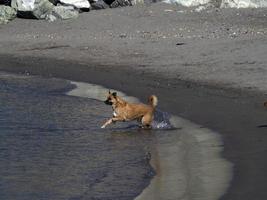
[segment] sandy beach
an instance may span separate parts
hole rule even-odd
[[[160,100],[160,108],[173,114],[177,115],[215,131],[221,135],[224,146],[222,156],[234,165],[233,178],[229,187],[222,199],[228,200],[237,199],[248,200],[255,199],[260,200],[267,199],[266,184],[267,167],[266,150],[267,113],[263,106],[263,102],[267,100],[267,45],[267,24],[266,9],[208,9],[198,13],[193,9],[160,3],[144,6],[139,6],[105,10],[82,13],[77,20],[49,22],[44,21],[16,19],[9,24],[0,26],[0,70],[10,72],[51,77],[57,77],[75,81],[89,82],[117,89],[142,100],[150,93],[157,94]]]

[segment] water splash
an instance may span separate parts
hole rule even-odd
[[[154,121],[152,123],[152,128],[155,129],[172,129],[174,128],[170,121],[170,117],[171,117],[169,113],[163,111],[157,110],[156,111],[154,115]]]

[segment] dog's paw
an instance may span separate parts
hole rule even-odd
[[[102,129],[106,127],[107,126],[102,125],[104,126],[101,126]]]

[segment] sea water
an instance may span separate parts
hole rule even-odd
[[[67,199],[132,199],[146,187],[154,173],[149,163],[147,156],[149,149],[147,144],[154,139],[152,135],[121,128],[108,130],[104,130],[99,128],[108,115],[108,108],[101,102],[96,100],[66,96],[66,91],[73,87],[68,81],[53,79],[44,79],[36,77],[1,74],[0,81],[0,199],[13,199],[37,200],[44,199],[54,200]]]
[[[231,165],[219,156],[223,145],[218,135],[207,129],[183,119],[158,110],[151,131],[139,129],[137,122],[123,123],[117,123],[104,129],[99,128],[103,122],[110,117],[112,112],[111,108],[103,103],[107,89],[97,85],[72,82],[65,80],[32,76],[22,76],[0,73],[0,199],[24,200],[45,199],[98,199],[109,200],[132,199],[171,199],[217,199],[226,191],[231,175]],[[117,92],[124,98],[130,101],[139,102],[136,98]]]

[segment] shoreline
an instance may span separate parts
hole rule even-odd
[[[167,138],[166,144],[155,143],[152,149],[150,164],[156,172],[150,183],[134,200],[156,200],[167,199],[174,200],[179,198],[188,199],[199,199],[208,200],[219,199],[225,192],[229,185],[232,175],[232,164],[221,157],[222,146],[222,142],[219,134],[177,116],[171,116],[170,121],[176,130],[172,130],[171,137],[172,139]],[[109,89],[102,86],[88,83],[78,82],[70,82],[77,87],[68,92],[67,95],[94,99],[102,101]],[[135,98],[116,90],[115,88],[109,88],[113,91],[116,91],[120,97],[130,102],[141,102]]]
[[[1,26],[0,49],[0,70],[8,72],[59,78],[102,85],[108,88],[114,88],[145,101],[148,94],[158,94],[160,108],[172,114],[177,115],[220,133],[225,146],[222,156],[234,164],[234,172],[230,187],[227,192],[221,199],[226,200],[236,200],[267,199],[266,181],[267,171],[266,149],[267,139],[266,135],[267,113],[262,104],[267,98],[267,56],[267,30],[266,9],[239,9],[205,10],[199,13],[195,12],[191,9],[178,6],[163,4],[153,4],[148,6],[116,9],[109,9],[98,12],[82,13],[76,21],[59,21],[52,23],[34,20],[24,20],[16,19],[7,25]]]
[[[14,63],[0,63],[0,70],[8,72],[36,75],[61,78],[77,81],[88,82],[98,84],[102,83],[105,87],[116,88],[121,91],[126,92],[131,96],[135,96],[142,100],[150,93],[158,94],[160,102],[160,108],[169,112],[180,116],[217,132],[219,132],[224,143],[224,150],[221,155],[234,164],[233,178],[230,186],[227,192],[221,199],[237,199],[241,197],[246,199],[244,195],[249,197],[256,196],[259,200],[267,195],[264,188],[266,181],[263,175],[267,173],[264,169],[259,166],[264,166],[266,161],[261,157],[264,157],[265,140],[266,140],[265,134],[266,130],[256,126],[266,124],[265,118],[267,114],[258,102],[263,99],[264,95],[260,94],[254,95],[241,92],[237,94],[230,90],[230,92],[221,88],[217,90],[214,88],[206,88],[202,86],[193,85],[188,87],[188,84],[173,84],[166,88],[164,84],[165,79],[156,81],[160,83],[157,88],[153,87],[153,79],[143,76],[144,80],[137,82],[133,81],[136,76],[133,77],[133,73],[127,73],[127,70],[112,72],[112,69],[103,71],[98,68],[90,68],[71,63],[66,67],[67,60],[62,66],[53,60],[43,60],[46,62],[32,62],[32,59],[28,60],[23,59]],[[247,188],[253,180],[259,182],[252,192]],[[257,151],[256,158],[253,152]],[[239,191],[243,191],[240,195]]]

